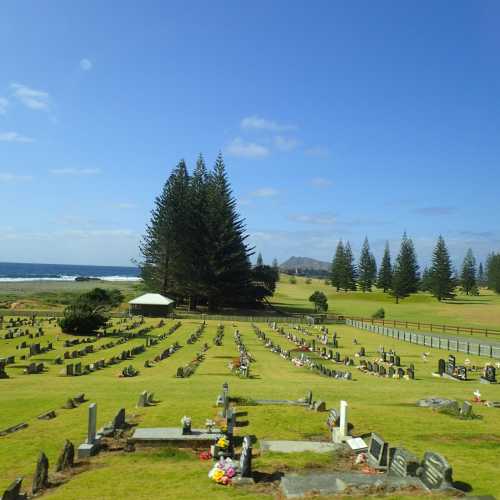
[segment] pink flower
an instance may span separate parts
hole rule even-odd
[[[228,467],[227,471],[226,469],[226,474],[228,478],[230,478],[234,477],[236,473],[233,467]]]

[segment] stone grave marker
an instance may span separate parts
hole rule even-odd
[[[56,471],[59,472],[72,468],[74,465],[74,458],[75,452],[74,445],[67,439],[65,445],[59,457],[57,462]]]
[[[431,452],[426,452],[421,465],[421,469],[420,478],[425,487],[431,490],[437,490],[451,488],[453,483],[452,476],[452,470],[451,466],[443,456],[437,453]]]
[[[413,477],[417,475],[417,472],[420,466],[420,463],[416,456],[412,454],[407,450],[403,448],[396,448],[392,459],[390,463],[388,473],[400,477]]]
[[[80,445],[78,449],[78,454],[79,458],[85,458],[94,455],[98,451],[100,442],[96,437],[97,419],[97,405],[93,403],[89,405],[88,420],[88,429],[86,442]]]
[[[48,476],[49,464],[47,456],[42,452],[41,452],[37,462],[35,473],[33,480],[32,489],[32,493],[35,494],[39,492],[48,487],[49,483],[48,480]]]
[[[4,492],[2,496],[2,500],[27,500],[27,495],[21,493],[21,490],[23,478],[18,478],[12,482],[7,488]]]
[[[252,445],[250,436],[245,436],[243,439],[243,444],[240,459],[240,477],[251,478],[252,476]]]
[[[381,469],[385,469],[388,465],[388,443],[376,433],[372,433],[369,447],[368,452],[367,461],[370,466],[374,468]]]

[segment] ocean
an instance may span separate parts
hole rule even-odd
[[[135,281],[139,280],[139,269],[134,267],[102,266],[77,265],[20,263],[0,263],[0,282],[41,281],[73,281],[78,277],[83,277],[98,278],[104,281]]]

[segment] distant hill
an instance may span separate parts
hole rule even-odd
[[[292,256],[287,260],[280,265],[280,269],[285,272],[294,272],[298,269],[299,274],[307,274],[307,272],[318,272],[321,274],[330,272],[331,267],[331,263],[322,261],[316,259],[305,257],[298,257]]]

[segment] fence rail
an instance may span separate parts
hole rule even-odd
[[[500,329],[482,328],[459,326],[418,322],[399,320],[391,320],[368,318],[352,316],[335,316],[336,318],[355,321],[360,321],[374,325],[381,325],[382,327],[403,328],[417,330],[424,330],[433,333],[442,333],[474,335],[495,336],[500,336]]]
[[[347,325],[374,333],[390,337],[399,340],[434,348],[491,358],[500,359],[500,345],[489,344],[483,343],[479,340],[475,342],[463,338],[441,337],[436,334],[409,332],[390,327],[377,325],[370,322],[365,322],[346,318]]]

